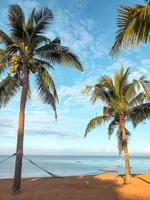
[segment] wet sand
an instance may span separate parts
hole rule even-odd
[[[0,200],[150,200],[150,174],[144,174],[142,175],[134,175],[132,178],[132,183],[127,185],[123,185],[123,179],[121,176],[111,175],[101,175],[93,176],[77,177],[55,178],[29,178],[23,179],[22,184],[22,190],[20,194],[14,195],[11,194],[11,190],[12,180],[8,179],[0,180]]]

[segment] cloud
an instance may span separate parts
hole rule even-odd
[[[100,29],[97,34],[94,34],[93,30],[95,27],[95,21],[83,15],[84,10],[86,10],[87,5],[89,5],[91,1],[74,1],[74,3],[68,2],[67,6],[66,6],[62,8],[62,5],[57,6],[56,8],[54,4],[52,4],[52,9],[54,13],[54,22],[49,31],[47,31],[46,35],[51,38],[58,36],[60,37],[63,45],[69,46],[80,58],[84,65],[85,64],[87,63],[87,58],[90,54],[91,59],[100,59],[104,54],[108,53],[106,45],[107,42],[104,43],[104,39],[108,39],[109,35],[107,32],[103,33]]]
[[[34,136],[34,135],[38,136],[36,135],[45,136],[56,136],[62,139],[79,139],[81,138],[80,135],[72,132],[67,132],[64,130],[59,130],[61,131],[57,130],[58,131],[54,130],[42,129],[40,131],[39,127],[37,130],[27,129],[25,130],[26,134]]]
[[[13,125],[13,120],[12,119],[8,119],[7,117],[7,119],[3,118],[0,118],[0,126],[1,128],[4,127],[2,128],[9,127],[11,128]]]
[[[95,145],[92,152],[91,148],[81,147],[77,153],[76,147],[81,141],[85,127],[89,119],[100,114],[103,104],[99,102],[93,106],[90,101],[90,95],[83,95],[81,92],[86,86],[95,84],[101,75],[104,74],[112,75],[119,69],[122,64],[126,67],[131,67],[132,69],[131,78],[139,78],[143,73],[150,75],[148,68],[150,63],[150,59],[145,58],[149,56],[147,51],[142,52],[141,48],[133,50],[131,49],[125,53],[116,60],[112,60],[108,55],[112,40],[112,34],[115,30],[103,30],[103,26],[96,26],[94,15],[88,14],[87,11],[90,6],[94,2],[91,0],[81,0],[65,1],[55,0],[42,2],[38,0],[16,0],[8,1],[5,5],[4,0],[1,7],[2,15],[0,20],[0,24],[5,27],[7,23],[6,20],[7,4],[19,2],[28,15],[33,7],[49,6],[54,14],[54,22],[46,32],[46,36],[52,39],[59,36],[63,45],[69,46],[74,53],[78,55],[84,66],[85,71],[77,76],[76,76],[75,72],[73,76],[68,73],[61,71],[61,73],[54,72],[54,79],[57,85],[60,102],[57,107],[58,113],[58,121],[55,123],[53,111],[49,105],[44,105],[37,94],[34,86],[31,88],[33,89],[31,101],[28,101],[26,109],[25,135],[27,133],[28,137],[42,138],[40,137],[43,136],[45,145],[45,152],[48,147],[47,143],[47,137],[51,137],[56,138],[58,142],[64,138],[63,142],[69,140],[68,147],[71,141],[78,141],[73,148],[62,147],[60,151],[59,150],[59,145],[56,146],[58,150],[55,148],[53,152],[62,152],[66,153],[70,152],[74,152],[74,154],[82,152],[95,154],[96,152],[101,153]],[[20,94],[18,94],[6,107],[1,109],[0,126],[1,134],[1,138],[5,139],[5,144],[7,144],[8,140],[7,138],[15,138],[17,134],[17,124],[19,109]],[[27,147],[33,149],[31,140],[29,140],[31,145]],[[15,147],[15,145],[11,140],[9,144]],[[34,83],[31,79],[31,85]],[[113,150],[108,150],[109,152],[113,152]],[[134,55],[138,52],[138,56]],[[9,145],[5,146],[9,149]],[[145,151],[150,151],[146,149]]]
[[[144,154],[150,154],[150,147],[148,146],[146,147],[145,147],[140,151]]]

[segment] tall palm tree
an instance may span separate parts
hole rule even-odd
[[[118,9],[118,13],[117,24],[118,29],[116,32],[115,42],[114,43],[110,51],[110,55],[114,57],[114,56],[118,56],[118,55],[122,48],[126,48],[130,46],[134,46],[139,44],[140,43],[149,43],[150,37],[150,23],[149,25],[150,19],[150,0],[145,0],[146,5],[136,5],[131,7],[129,6],[122,6]]]
[[[56,102],[58,102],[58,98],[57,93],[54,82],[49,72],[50,69],[54,69],[52,65],[56,63],[71,66],[80,71],[83,70],[82,66],[76,55],[70,51],[68,47],[62,46],[59,38],[56,38],[52,41],[44,35],[45,32],[48,25],[52,23],[53,17],[52,11],[48,8],[44,8],[39,10],[33,9],[29,17],[26,20],[24,13],[22,9],[19,5],[10,5],[8,12],[8,18],[10,30],[10,35],[0,29],[0,43],[4,44],[0,50],[0,73],[7,70],[8,74],[7,77],[1,82],[0,86],[0,90],[3,94],[3,100],[1,104],[5,105],[11,98],[17,94],[17,92],[21,90],[20,110],[18,122],[18,133],[16,153],[16,158],[15,171],[13,185],[13,191],[16,192],[20,190],[21,186],[21,175],[22,167],[23,147],[24,129],[25,117],[25,110],[27,98],[30,94],[29,78],[32,73],[36,80],[38,92],[44,103],[51,105],[55,113],[55,117],[57,117],[56,110]]]
[[[114,75],[113,79],[109,76],[105,75],[101,77],[97,84],[93,86],[89,86],[82,92],[86,94],[92,91],[92,96],[91,101],[94,103],[99,100],[105,103],[103,110],[103,114],[94,118],[90,120],[86,128],[85,133],[85,137],[93,129],[105,123],[105,122],[109,122],[108,131],[109,138],[114,132],[115,128],[117,128],[118,147],[120,155],[124,151],[125,166],[126,168],[125,179],[125,183],[130,183],[130,175],[131,177],[128,149],[128,139],[130,135],[129,131],[126,127],[126,122],[131,121],[134,127],[139,123],[144,120],[148,117],[150,117],[150,103],[146,100],[149,95],[149,89],[150,83],[143,76],[138,80],[134,80],[130,83],[128,80],[130,72],[129,68],[124,70],[123,66],[119,72]],[[136,92],[138,88],[140,92]]]

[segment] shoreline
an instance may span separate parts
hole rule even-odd
[[[126,174],[118,174],[114,172],[115,173],[109,172],[105,172],[103,173],[92,174],[86,175],[76,175],[60,176],[56,177],[44,176],[36,176],[22,177],[22,180],[31,179],[42,179],[40,178],[45,179],[45,178],[47,179],[51,179],[55,178],[53,179],[57,178],[60,179],[58,178],[62,179],[60,178],[72,178],[87,177],[101,176],[103,175],[118,176],[122,177]],[[150,173],[144,172],[146,173],[132,173],[131,177],[132,176],[146,175],[150,175]],[[0,181],[3,180],[13,180],[13,179],[11,176],[10,178],[8,177],[1,178],[0,176]]]
[[[150,174],[134,174],[132,177],[132,183],[124,186],[122,176],[118,175],[108,174],[99,174],[101,175],[80,176],[76,176],[72,177],[72,176],[60,178],[41,177],[23,178],[22,181],[22,190],[20,194],[16,196],[17,195],[11,195],[11,188],[13,179],[0,179],[0,199],[3,200],[17,200],[15,199],[24,200],[28,199],[33,200],[50,200],[48,199],[57,200],[150,200]]]

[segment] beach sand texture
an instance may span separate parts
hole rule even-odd
[[[132,184],[126,185],[123,184],[123,178],[119,177],[115,175],[103,175],[80,177],[76,177],[54,178],[31,178],[23,179],[22,186],[22,192],[17,195],[12,195],[11,190],[12,180],[10,179],[0,180],[0,200],[150,200],[150,174],[145,174],[141,175],[135,175],[132,178]]]

